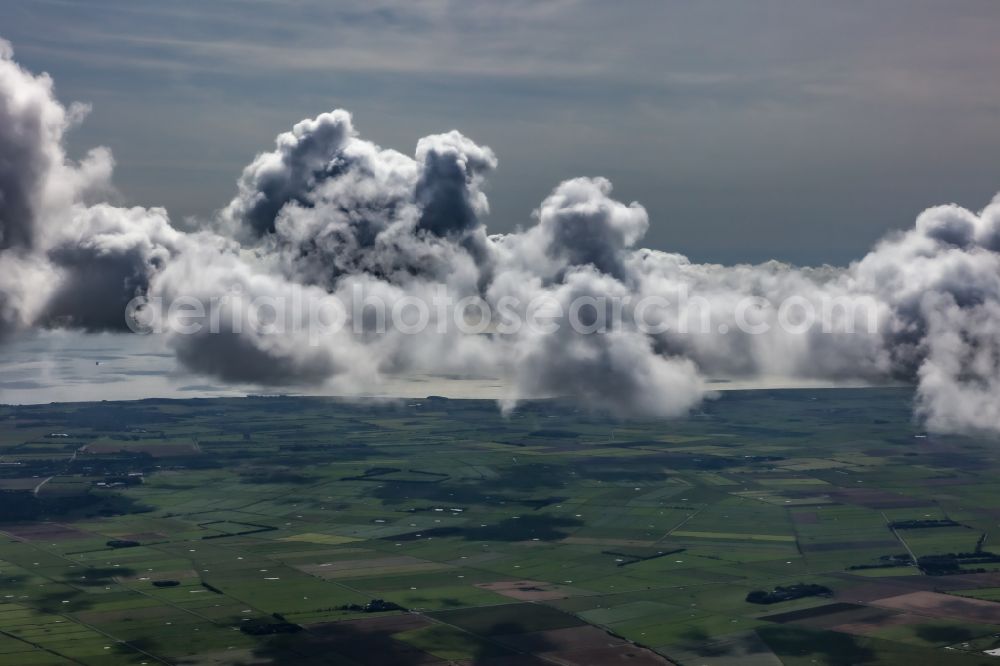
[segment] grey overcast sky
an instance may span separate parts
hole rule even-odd
[[[52,74],[61,100],[92,103],[93,112],[71,138],[74,153],[97,144],[111,146],[118,162],[116,181],[127,203],[167,206],[175,220],[208,216],[231,197],[241,168],[297,120],[337,107],[349,109],[364,137],[410,154],[419,136],[455,128],[497,151],[501,168],[490,178],[491,230],[504,231],[529,222],[531,211],[560,180],[577,175],[603,175],[614,181],[617,198],[641,201],[651,214],[647,246],[687,253],[694,260],[728,262],[780,259],[797,263],[845,263],[860,256],[888,229],[906,227],[929,204],[956,202],[978,210],[1000,189],[1000,3],[995,0],[739,0],[725,1],[455,0],[175,0],[0,0],[0,36],[11,41],[22,66]]]

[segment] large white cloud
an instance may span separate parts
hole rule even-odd
[[[339,109],[299,122],[245,168],[235,196],[203,231],[188,234],[175,229],[162,208],[125,208],[106,203],[113,163],[110,152],[98,148],[77,164],[66,159],[63,135],[82,117],[83,107],[65,107],[55,99],[51,79],[26,72],[14,62],[10,46],[0,41],[0,336],[33,327],[124,328],[126,304],[137,295],[149,299],[141,315],[159,314],[179,361],[194,371],[233,381],[281,385],[330,383],[357,392],[374,389],[382,376],[410,372],[500,376],[505,381],[508,407],[527,397],[566,396],[617,414],[680,415],[704,398],[708,378],[776,376],[827,380],[908,381],[917,385],[917,412],[932,429],[1000,431],[1000,411],[994,407],[1000,373],[1000,199],[978,213],[951,205],[926,210],[911,230],[887,237],[866,256],[847,267],[800,268],[781,263],[729,266],[692,263],[684,256],[638,247],[650,221],[641,204],[617,202],[605,178],[579,178],[560,183],[537,209],[532,225],[514,234],[489,236],[483,220],[489,210],[483,179],[498,165],[494,152],[455,131],[421,138],[412,157],[361,139],[348,112]],[[366,303],[383,303],[383,314],[408,313],[414,325],[386,326]],[[473,314],[484,307],[500,317],[478,327]],[[243,306],[252,300],[266,304],[267,322]],[[201,309],[200,327],[189,330],[187,311]],[[468,309],[434,308],[438,300],[464,303]],[[554,326],[536,325],[555,311],[563,315]],[[801,325],[807,312],[821,317],[813,326]]]
[[[90,152],[79,164],[68,161],[63,146],[65,132],[86,113],[80,104],[67,109],[56,100],[50,77],[33,75],[16,65],[10,45],[0,40],[0,337],[33,325],[70,326],[88,329],[125,329],[123,311],[130,299],[146,290],[150,275],[177,254],[186,241],[185,235],[172,228],[163,209],[121,208],[93,201],[109,192],[113,162],[110,152],[100,147]]]

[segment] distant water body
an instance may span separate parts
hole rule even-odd
[[[172,352],[161,338],[118,334],[87,335],[73,332],[50,331],[15,340],[0,347],[0,404],[43,404],[52,402],[111,401],[156,398],[191,398],[236,397],[263,393],[272,394],[394,398],[419,398],[436,395],[457,399],[505,399],[509,394],[500,379],[420,375],[388,377],[362,391],[352,391],[350,387],[335,384],[319,387],[282,387],[228,384],[189,373],[178,364]],[[713,391],[790,388],[850,388],[867,386],[859,383],[836,383],[784,378],[759,378],[751,380],[713,380],[709,385]]]

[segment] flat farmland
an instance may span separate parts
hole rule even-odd
[[[504,416],[493,403],[432,398],[373,404],[285,397],[0,407],[0,463],[0,504],[0,663],[21,664],[516,664],[994,664],[985,651],[1000,647],[1000,555],[993,552],[1000,509],[1000,442],[972,437],[940,437],[917,430],[910,417],[911,394],[905,388],[727,392],[687,420],[622,422],[553,401],[531,402]],[[747,602],[754,591],[771,603]]]

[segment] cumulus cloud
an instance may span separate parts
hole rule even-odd
[[[14,63],[12,50],[8,42],[0,42],[0,122],[0,191],[4,192],[0,200],[0,248],[31,248],[35,242],[37,218],[42,205],[48,177],[63,161],[61,136],[68,123],[66,110],[52,99],[52,81],[46,76],[33,77]]]
[[[532,246],[544,253],[544,261],[539,261],[535,269],[556,278],[568,268],[589,265],[604,273],[623,279],[627,278],[624,263],[628,257],[626,251],[642,238],[648,227],[648,217],[644,208],[635,202],[627,206],[611,198],[612,186],[605,178],[576,178],[562,183],[544,200],[536,213],[537,225],[524,235],[522,250],[526,254]]]
[[[302,121],[277,138],[275,150],[259,154],[240,176],[237,195],[220,214],[220,228],[270,256],[284,275],[294,281],[333,288],[342,275],[371,274],[394,283],[425,275],[441,276],[453,271],[457,253],[473,253],[481,267],[488,265],[488,251],[481,219],[488,211],[488,201],[480,188],[484,175],[497,165],[491,149],[479,146],[456,131],[419,139],[414,158],[359,138],[348,111],[338,110]]]
[[[322,313],[324,302],[333,298],[320,288],[299,285],[258,269],[227,247],[214,243],[210,237],[201,244],[188,250],[154,277],[151,293],[169,303],[179,303],[166,327],[171,332],[170,341],[180,361],[189,367],[228,381],[291,385],[317,384],[335,375],[361,382],[374,373],[363,347],[349,336],[339,336],[335,341],[325,336],[320,344],[309,336],[314,334],[304,318],[312,308]],[[250,297],[271,307],[264,312],[247,307]],[[215,325],[201,325],[201,318],[193,317],[198,311],[209,314]]]
[[[8,44],[0,42],[0,337],[37,326],[102,330],[155,323],[162,327],[180,362],[193,371],[231,381],[278,385],[332,384],[347,392],[375,391],[382,376],[417,373],[501,377],[507,392],[506,408],[531,397],[566,396],[618,415],[680,416],[703,400],[711,377],[764,377],[907,382],[917,386],[916,412],[932,429],[1000,431],[1000,411],[993,406],[1000,386],[1000,198],[978,213],[951,204],[922,212],[912,229],[889,236],[850,266],[805,268],[775,262],[732,266],[693,263],[682,255],[640,247],[650,219],[641,204],[618,202],[605,178],[576,178],[557,185],[523,231],[489,236],[485,179],[498,163],[493,151],[456,131],[421,138],[411,155],[378,146],[360,136],[349,113],[339,109],[298,123],[242,171],[234,197],[200,233],[175,230],[165,209],[116,206],[102,201],[111,189],[112,156],[102,148],[73,163],[63,151],[64,134],[82,117],[84,107],[64,107],[55,97],[51,80],[18,67]]]
[[[64,133],[86,113],[80,104],[67,109],[55,99],[52,81],[47,75],[34,75],[17,66],[9,43],[0,41],[0,337],[31,326],[71,326],[90,330],[125,329],[124,307],[133,297],[146,291],[150,276],[179,251],[186,238],[171,227],[163,209],[119,208],[104,203],[90,204],[91,199],[109,192],[113,162],[109,150],[96,148],[77,164],[68,160],[63,149]]]
[[[414,198],[420,209],[418,227],[439,236],[450,236],[459,235],[478,226],[482,215],[489,211],[487,198],[480,188],[484,175],[496,167],[497,161],[490,147],[481,147],[457,131],[452,131],[445,134],[428,136],[419,140],[416,149],[416,160],[419,166],[419,176],[414,188]]]
[[[350,149],[355,135],[349,112],[339,110],[297,123],[289,132],[277,136],[275,151],[259,154],[252,163],[245,168],[238,184],[239,191],[224,212],[223,217],[237,228],[256,236],[275,231],[275,222],[278,214],[285,205],[292,202],[308,205],[314,202],[312,194],[323,181],[344,173],[357,163],[357,157]]]

